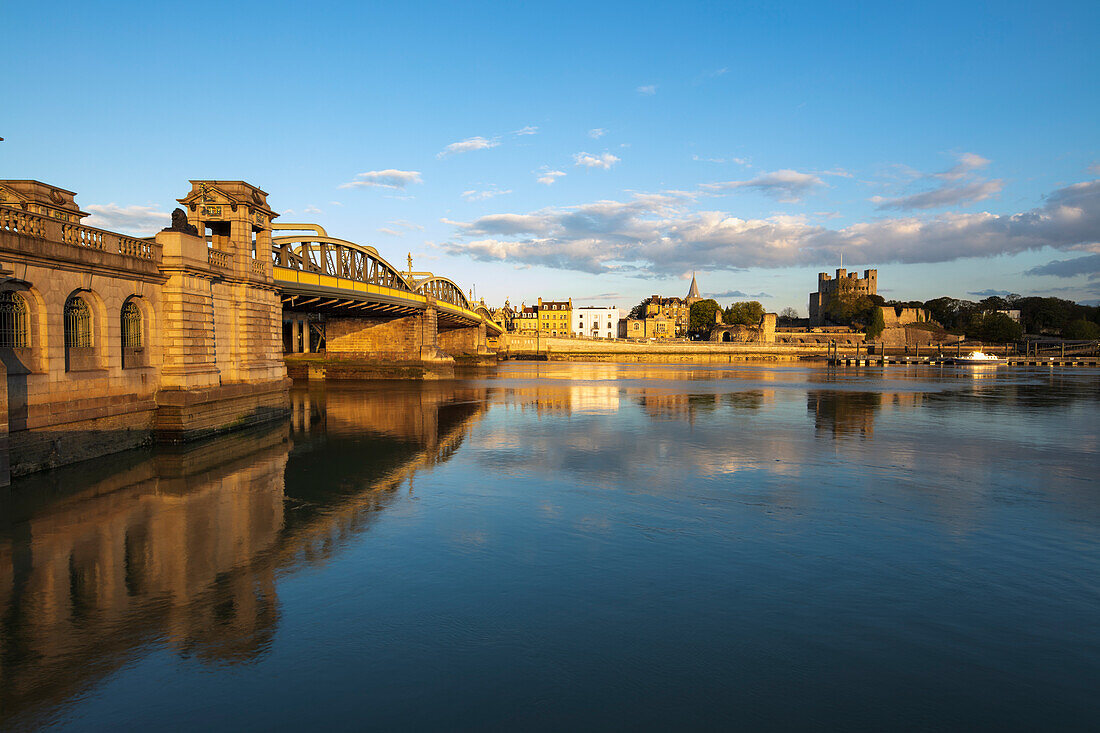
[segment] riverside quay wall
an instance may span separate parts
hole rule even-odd
[[[563,361],[583,361],[725,363],[753,360],[772,360],[781,361],[826,356],[830,347],[828,342],[803,344],[763,343],[668,342],[642,342],[595,340],[571,338],[520,336],[509,334],[500,338],[499,353],[502,358],[532,358]],[[839,344],[840,351],[855,351],[863,346],[861,339]]]
[[[280,417],[288,413],[287,380],[281,352],[281,304],[272,276],[270,221],[277,215],[267,207],[265,192],[242,181],[194,181],[170,228],[150,238],[139,238],[86,226],[72,192],[36,181],[0,179],[0,421],[5,423],[0,445],[0,485],[17,476],[134,447],[151,441],[182,442]]]

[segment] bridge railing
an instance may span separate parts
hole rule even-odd
[[[0,231],[51,241],[62,242],[72,246],[103,251],[144,260],[157,261],[159,247],[151,240],[132,237],[75,223],[65,222],[40,214],[25,211],[16,207],[0,205]]]

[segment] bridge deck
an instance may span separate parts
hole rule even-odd
[[[428,308],[428,296],[403,290],[322,273],[306,271],[274,265],[273,277],[283,296],[284,306],[300,310],[311,310],[349,315],[385,314],[392,315],[408,314]],[[484,320],[491,333],[501,333],[500,326],[475,311],[438,299],[434,304],[441,324],[453,326],[476,325]]]

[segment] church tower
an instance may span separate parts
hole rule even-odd
[[[703,300],[698,287],[697,284],[694,272],[693,273],[691,284],[686,298],[686,302],[689,307],[696,302]]]

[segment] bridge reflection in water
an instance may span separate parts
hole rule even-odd
[[[488,390],[441,382],[383,390],[293,391],[290,422],[174,450],[132,452],[18,480],[0,499],[0,724],[40,724],[74,697],[135,657],[140,647],[150,642],[166,643],[182,654],[224,664],[252,661],[267,650],[279,620],[275,573],[326,560],[401,495],[417,471],[449,459],[487,406]],[[328,468],[323,478],[316,475],[319,464]]]

